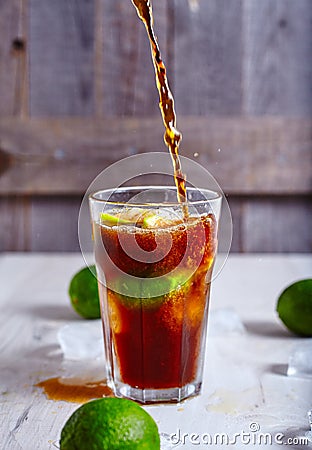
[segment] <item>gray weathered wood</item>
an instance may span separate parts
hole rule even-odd
[[[244,0],[244,44],[245,48],[244,57],[244,112],[254,114],[279,114],[295,116],[302,115],[312,115],[312,66],[311,62],[312,48],[312,5],[311,0]]]
[[[78,214],[81,201],[81,197],[25,197],[8,196],[4,197],[0,197],[0,252],[7,251],[50,251],[67,252],[79,250],[78,235]]]
[[[261,253],[265,252],[288,253],[294,252],[309,253],[312,251],[312,196],[272,196],[257,197],[239,196],[230,196],[228,199],[233,221],[233,236],[231,252],[251,252]]]
[[[1,194],[12,193],[37,194],[82,194],[97,174],[110,164],[124,157],[138,153],[156,151],[167,151],[162,141],[163,131],[161,121],[158,117],[154,119],[124,119],[98,120],[72,119],[52,120],[36,119],[28,120],[0,119],[1,149],[10,155],[11,167],[2,173],[0,180],[0,190]],[[298,194],[311,192],[312,138],[312,125],[310,119],[296,119],[276,117],[250,118],[214,118],[180,117],[180,123],[184,136],[180,154],[194,159],[194,154],[198,153],[196,160],[213,174],[226,193]]]
[[[52,2],[48,0],[29,0],[30,31],[30,112],[32,116],[49,115],[90,115],[93,110],[93,96],[94,92],[93,81],[94,72],[93,68],[94,26],[94,1],[82,0],[78,2],[74,0],[56,0]]]
[[[310,253],[312,250],[312,200],[310,196],[309,198],[276,198],[250,199],[245,201],[242,218],[242,227],[241,231],[243,238],[242,252],[303,252]]]
[[[54,0],[2,0],[0,7],[0,251],[9,250],[77,250],[76,224],[80,197],[97,174],[112,163],[127,156],[150,151],[167,151],[163,141],[163,127],[158,108],[158,98],[147,36],[130,0]],[[169,82],[175,96],[178,119],[177,124],[183,135],[180,153],[197,161],[211,172],[229,197],[234,222],[233,251],[311,251],[312,131],[312,4],[311,0],[197,0],[198,8],[190,8],[191,0],[153,0],[156,32],[168,71]]]
[[[233,231],[231,247],[231,252],[241,252],[243,247],[242,238],[243,240],[242,231],[242,220],[243,214],[244,198],[233,196],[235,197],[229,196],[227,199],[231,211]]]
[[[79,251],[78,232],[78,216],[81,200],[79,197],[55,197],[51,198],[37,197],[32,197],[29,212],[30,221],[29,234],[29,249],[32,251],[56,251],[60,252],[75,251]]]
[[[16,0],[8,0],[0,2],[0,115],[9,116],[23,112],[25,103],[26,75],[26,52],[27,44],[24,27],[23,6],[24,1]]]
[[[29,223],[28,206],[28,199],[14,196],[9,197],[0,197],[0,252],[7,251],[24,251],[28,249],[27,232]]]
[[[158,113],[158,96],[155,83],[154,71],[150,54],[150,49],[147,34],[142,22],[138,17],[131,1],[116,0],[104,2],[103,38],[104,114],[108,116],[125,115],[134,115],[139,116]],[[164,59],[166,58],[167,14],[167,0],[158,0],[152,4],[154,8],[155,29]]]
[[[103,117],[104,111],[103,97],[104,93],[103,86],[103,44],[103,33],[104,11],[104,6],[107,0],[94,0],[94,9],[95,13],[94,26],[94,89],[94,115],[97,117]]]
[[[241,0],[221,0],[199,1],[197,10],[192,11],[187,0],[175,0],[174,17],[174,84],[177,112],[190,115],[203,115],[211,113],[220,114],[232,114],[241,112],[241,71],[242,49],[242,25]]]

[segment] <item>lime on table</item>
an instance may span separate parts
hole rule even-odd
[[[312,279],[304,279],[296,282],[287,287],[281,294],[279,297],[277,305],[277,311],[281,320],[289,330],[300,336],[311,337],[312,335]]]
[[[157,426],[154,420],[141,406],[130,400],[118,398],[102,398],[86,403],[73,413],[66,423],[61,432],[60,449],[67,450],[160,450],[160,440]]]
[[[73,309],[82,317],[88,319],[96,319],[100,318],[100,310],[98,289],[96,275],[96,270],[94,264],[89,267],[85,267],[75,274],[70,283],[69,288],[69,295]]]

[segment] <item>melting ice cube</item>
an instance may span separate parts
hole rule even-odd
[[[62,327],[58,332],[57,337],[65,359],[72,360],[88,360],[104,357],[104,347],[103,340],[102,325],[100,320],[84,321],[81,321],[68,324]]]
[[[310,427],[310,431],[309,431],[305,434],[305,438],[306,436],[311,444],[312,442],[312,409],[308,411],[308,416]]]
[[[312,339],[309,339],[308,342],[301,343],[301,344],[294,347],[289,357],[287,375],[290,376],[304,377],[304,378],[308,377],[312,377]]]
[[[236,311],[231,308],[222,308],[215,310],[211,311],[209,318],[209,331],[210,335],[214,336],[223,335],[227,333],[235,333],[242,334],[246,332],[245,327]]]
[[[161,450],[168,450],[175,449],[181,445],[178,442],[177,444],[173,442],[170,436],[166,433],[160,433],[161,446]]]

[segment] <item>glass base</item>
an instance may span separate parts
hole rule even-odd
[[[182,387],[178,387],[165,389],[141,389],[132,387],[126,384],[121,383],[115,384],[113,388],[114,394],[118,397],[124,397],[138,402],[143,404],[160,403],[177,403],[189,398],[200,394],[201,388],[201,382],[196,383],[191,383],[186,385]]]

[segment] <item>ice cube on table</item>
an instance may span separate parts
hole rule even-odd
[[[65,325],[58,331],[57,338],[63,353],[64,359],[73,360],[89,360],[104,357],[104,350],[102,326],[101,320],[93,320],[91,321],[79,321]]]
[[[310,431],[309,431],[305,434],[305,438],[306,436],[311,444],[312,442],[312,409],[308,411],[308,416],[310,427]]]
[[[181,447],[179,443],[175,443],[167,433],[160,433],[161,449],[162,450],[169,450],[176,449],[177,447]]]
[[[290,376],[302,377],[307,378],[312,377],[312,339],[309,340],[300,344],[295,346],[292,351],[289,357],[287,375]]]
[[[231,308],[222,308],[211,311],[209,315],[209,334],[212,336],[221,336],[227,333],[231,333],[244,334],[246,330],[244,325],[239,316],[235,310]]]

